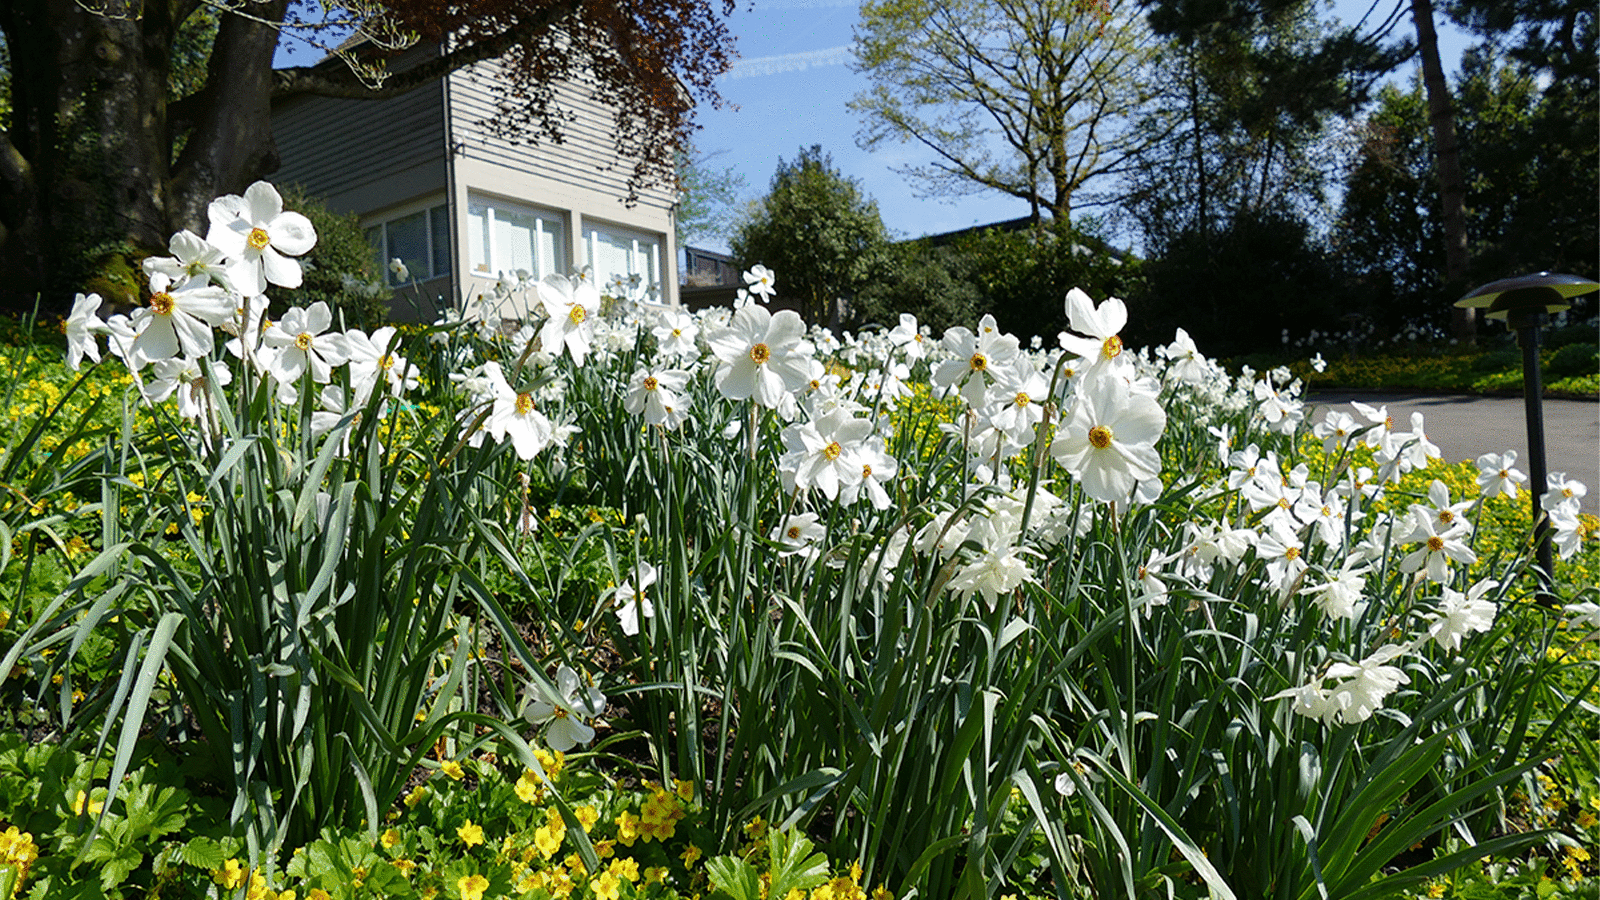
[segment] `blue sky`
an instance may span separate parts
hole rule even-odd
[[[868,81],[850,70],[853,29],[859,19],[858,0],[744,0],[729,22],[741,58],[719,84],[724,107],[697,109],[697,147],[712,168],[733,170],[745,178],[744,201],[763,196],[780,159],[793,160],[802,147],[819,144],[845,176],[856,179],[877,205],[892,236],[912,238],[1027,215],[1026,203],[990,192],[953,197],[920,197],[896,168],[928,161],[927,153],[907,145],[886,145],[870,154],[855,145],[860,119],[845,107],[850,98],[866,89]],[[1444,21],[1438,22],[1444,66],[1451,73],[1470,39]],[[1359,21],[1371,6],[1387,12],[1398,0],[1333,0],[1334,15],[1347,22]],[[312,64],[323,56],[322,49],[285,41],[274,62],[279,66]],[[703,241],[708,249],[727,250],[725,241]],[[1408,66],[1393,77],[1408,81],[1413,69]],[[1395,34],[1410,34],[1409,15]]]
[[[713,168],[730,168],[744,176],[749,200],[764,194],[780,159],[793,160],[801,147],[819,143],[842,173],[857,180],[878,205],[886,227],[897,237],[915,237],[1027,215],[1026,203],[990,192],[947,198],[921,198],[895,169],[905,164],[923,162],[931,158],[908,145],[887,145],[870,154],[856,147],[855,138],[861,122],[845,105],[852,96],[867,89],[867,79],[850,71],[852,30],[858,19],[858,3],[848,0],[747,0],[732,17],[729,30],[737,37],[740,60],[718,86],[729,108],[697,110],[697,146]],[[1467,37],[1440,22],[1441,48],[1449,72],[1469,42]],[[1362,0],[1338,0],[1334,13],[1347,22],[1359,21],[1370,5]],[[1409,16],[1396,33],[1410,34]],[[1391,9],[1395,0],[1383,0],[1380,9]],[[1410,68],[1396,76],[1410,78]]]

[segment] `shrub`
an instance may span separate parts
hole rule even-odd
[[[1572,376],[1593,375],[1600,372],[1600,345],[1593,343],[1574,343],[1562,347],[1546,360],[1545,365],[1547,376],[1551,378],[1563,378]]]
[[[284,208],[300,212],[310,219],[317,235],[316,249],[303,263],[304,279],[301,287],[293,290],[276,289],[271,293],[276,309],[291,306],[307,307],[320,300],[343,315],[347,327],[376,328],[387,319],[391,294],[384,284],[373,250],[356,215],[334,213],[322,200],[292,186],[283,192]]]

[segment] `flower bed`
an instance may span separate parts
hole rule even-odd
[[[987,319],[934,339],[909,318],[874,334],[835,336],[761,303],[782,284],[763,271],[738,310],[650,310],[575,278],[505,283],[464,314],[414,332],[340,330],[324,308],[274,310],[262,292],[294,281],[314,236],[261,185],[212,207],[214,237],[174,239],[172,259],[151,261],[151,303],[122,319],[82,297],[65,327],[71,363],[109,356],[67,388],[20,376],[12,394],[48,413],[39,429],[17,429],[0,464],[7,597],[2,715],[35,740],[0,746],[6,848],[23,896],[631,896],[983,896],[1378,897],[1509,865],[1508,877],[1593,875],[1574,849],[1593,838],[1597,523],[1576,513],[1576,482],[1536,486],[1561,559],[1548,586],[1531,569],[1527,487],[1504,457],[1446,468],[1421,427],[1360,404],[1311,422],[1289,371],[1233,379],[1183,336],[1155,351],[1123,348],[1124,306],[1072,293],[1060,350],[1029,351]]]

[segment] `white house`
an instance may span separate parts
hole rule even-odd
[[[636,275],[654,302],[674,305],[678,302],[674,224],[675,195],[670,188],[649,189],[630,207],[625,202],[631,162],[617,157],[612,140],[614,114],[579,84],[558,87],[561,104],[576,114],[564,127],[564,142],[517,145],[496,136],[483,124],[497,114],[492,86],[500,68],[493,61],[480,63],[398,97],[372,101],[300,96],[273,107],[273,136],[282,160],[274,181],[299,185],[337,211],[358,213],[380,260],[402,259],[421,290],[398,290],[393,311],[397,320],[431,319],[442,306],[461,305],[491,287],[501,274],[523,270],[538,279],[549,273],[573,274],[589,266],[598,284]],[[437,46],[417,47],[407,54],[412,61],[440,52]],[[332,58],[323,65],[344,65]]]

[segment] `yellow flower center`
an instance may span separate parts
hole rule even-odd
[[[554,717],[560,719],[568,718],[569,715],[567,710],[563,708],[557,707],[554,712]]]
[[[648,376],[643,380],[642,385],[646,391],[655,391],[658,386],[658,380],[653,376]]]
[[[583,306],[574,304],[569,313],[569,320],[575,325],[581,324],[586,319],[587,311]]]
[[[836,440],[825,446],[822,450],[822,454],[827,460],[832,461],[837,459],[842,452],[842,447]]]
[[[1089,443],[1097,449],[1106,449],[1111,445],[1113,437],[1113,432],[1109,427],[1103,426],[1094,426],[1089,430],[1088,437]]]
[[[802,533],[801,529],[797,526],[790,526],[785,533],[790,540],[797,540],[801,537]]]
[[[770,359],[771,355],[770,348],[764,343],[757,343],[751,349],[749,354],[752,361],[758,365],[766,364]]]
[[[392,354],[384,354],[379,361],[379,367],[386,371],[392,369],[395,364],[395,360]]]
[[[1387,430],[1392,430],[1395,425],[1393,416],[1386,416],[1384,423],[1384,428]]]
[[[1298,558],[1301,552],[1299,547],[1288,547],[1285,552],[1285,558],[1292,561]]]
[[[252,229],[247,238],[247,242],[251,248],[259,251],[265,248],[269,245],[270,241],[269,235],[264,229],[258,228]]]
[[[681,337],[682,333],[680,328],[674,328],[670,334],[674,337]]]
[[[165,292],[158,292],[152,295],[149,306],[154,313],[160,315],[171,315],[175,307],[175,303],[171,295]]]
[[[1450,510],[1447,509],[1439,511],[1439,515],[1440,521],[1447,524],[1453,522],[1455,518],[1455,514]]]
[[[1430,536],[1426,543],[1429,550],[1433,552],[1439,552],[1443,550],[1445,546],[1444,540],[1438,536]]]
[[[870,477],[872,474],[872,467],[868,464],[863,466],[863,479]]]
[[[1123,350],[1123,343],[1119,336],[1115,335],[1107,338],[1103,343],[1101,352],[1103,357],[1108,360],[1113,359],[1120,355]]]
[[[295,347],[302,351],[309,351],[313,345],[314,339],[314,335],[303,332],[295,337],[294,342]]]
[[[526,415],[534,409],[534,402],[531,393],[523,392],[518,395],[515,405],[515,410],[518,415]]]
[[[1027,406],[1031,401],[1030,397],[1025,392],[1018,392],[1014,399],[1015,405],[1022,407]]]
[[[981,372],[987,369],[988,361],[984,355],[980,353],[972,356],[969,361],[970,370]]]
[[[1278,506],[1286,510],[1291,508],[1291,505],[1287,499],[1288,498],[1280,498],[1277,502]]]

